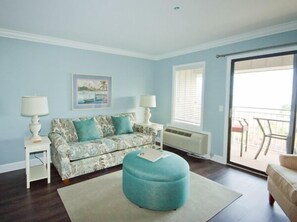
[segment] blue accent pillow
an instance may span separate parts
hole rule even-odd
[[[128,116],[123,116],[117,117],[111,116],[112,120],[115,130],[115,134],[118,135],[122,134],[133,133],[133,129],[129,119]]]
[[[98,130],[97,130],[95,121],[92,117],[92,119],[83,120],[79,121],[73,121],[77,134],[78,138],[78,141],[81,142],[92,140],[99,139],[100,137]]]

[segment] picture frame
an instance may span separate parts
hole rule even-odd
[[[110,107],[111,105],[112,93],[111,88],[112,90],[112,78],[107,76],[92,75],[84,74],[72,74],[72,109],[75,110],[80,109],[78,110],[85,109],[94,109],[106,107]]]

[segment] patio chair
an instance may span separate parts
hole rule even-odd
[[[281,208],[285,213],[291,221],[297,221],[297,155],[292,155],[288,154],[282,155],[282,153],[279,157],[280,165],[274,164],[268,164],[266,171],[268,178],[267,188],[269,192],[269,202],[272,207],[275,201],[276,201]]]
[[[247,151],[248,133],[248,127],[249,125],[246,119],[244,118],[238,118],[233,120],[234,124],[232,124],[231,131],[234,132],[241,133],[241,142],[240,153],[240,157],[242,157],[242,154],[243,146],[245,146],[245,152]],[[244,142],[244,136],[245,138],[245,145]]]
[[[268,142],[265,150],[264,155],[266,155],[269,149],[271,141],[271,139],[287,140],[288,139],[288,135],[285,135],[272,132],[271,122],[273,122],[278,123],[276,122],[283,123],[289,123],[289,121],[273,119],[259,118],[254,118],[257,122],[259,126],[261,131],[262,131],[263,137],[260,147],[255,156],[254,159],[257,159],[259,155],[263,148],[266,138],[268,138]],[[265,126],[266,124],[266,128]]]

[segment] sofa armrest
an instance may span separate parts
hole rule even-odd
[[[136,132],[138,132],[143,133],[148,135],[152,135],[154,139],[156,137],[158,132],[157,131],[157,130],[152,127],[148,126],[150,125],[146,125],[135,123],[134,123],[133,127],[133,131]]]
[[[50,134],[49,132],[49,137],[51,141],[52,148],[55,149],[56,149],[56,151],[60,156],[62,158],[69,158],[70,152],[70,147],[69,145],[63,136],[59,135],[61,134],[51,132]]]
[[[280,154],[279,157],[280,165],[287,168],[295,170],[297,170],[297,155],[289,154]]]

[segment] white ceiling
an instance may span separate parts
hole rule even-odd
[[[153,58],[160,57],[197,48],[228,39],[245,36],[258,37],[257,33],[264,35],[273,32],[279,32],[297,28],[297,0],[0,0],[0,36],[10,36],[6,33],[22,36],[30,35],[31,39],[43,37],[48,37],[63,41],[68,40],[94,47],[104,50],[132,53]],[[174,10],[175,6],[180,6],[180,10]],[[282,30],[283,25],[289,28]]]

